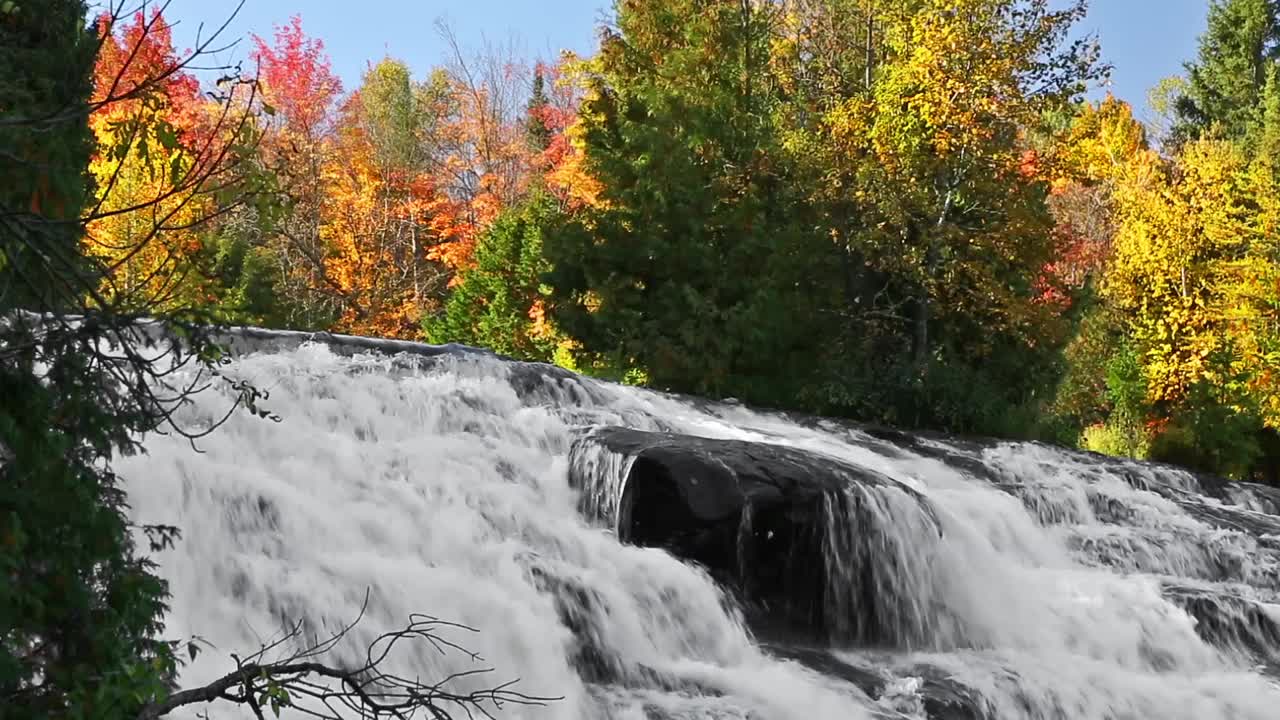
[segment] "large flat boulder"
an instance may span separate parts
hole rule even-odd
[[[680,558],[700,565],[736,595],[758,634],[843,645],[927,646],[929,609],[909,595],[930,594],[912,558],[927,557],[927,545],[938,541],[939,531],[927,502],[915,492],[879,472],[828,456],[773,444],[611,428],[598,428],[580,442],[591,447],[590,453],[578,448],[570,479],[591,501],[583,509],[610,524],[625,543],[662,548]],[[626,459],[622,481],[598,477],[602,464],[582,461],[585,455],[597,456],[602,449]],[[902,538],[898,530],[923,527],[928,538]],[[895,511],[915,516],[894,518]],[[618,495],[601,501],[601,493]]]

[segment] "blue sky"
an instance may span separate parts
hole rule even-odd
[[[436,18],[447,18],[466,46],[477,47],[485,40],[502,42],[514,38],[527,56],[554,57],[562,47],[584,53],[594,49],[596,23],[611,4],[606,0],[324,0],[249,0],[229,30],[238,37],[254,33],[270,38],[273,24],[286,22],[291,14],[300,13],[307,33],[324,40],[335,69],[348,89],[356,85],[368,62],[390,54],[407,62],[421,75],[444,58],[447,52],[434,27]],[[1131,103],[1142,114],[1148,89],[1160,78],[1182,71],[1182,62],[1195,54],[1197,36],[1202,30],[1208,0],[1092,0],[1089,15],[1079,29],[1099,35],[1106,59],[1114,65],[1112,92]],[[169,17],[183,24],[176,33],[178,41],[190,44],[197,24],[221,22],[236,5],[236,0],[173,0]],[[225,59],[243,58],[249,50],[247,41]]]

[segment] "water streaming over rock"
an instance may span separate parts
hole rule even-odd
[[[121,462],[136,522],[177,524],[185,537],[158,558],[173,590],[168,636],[200,635],[216,646],[184,671],[183,685],[206,682],[231,668],[226,654],[255,648],[289,619],[316,631],[349,621],[369,589],[370,611],[333,660],[350,660],[362,644],[418,611],[478,628],[449,636],[485,659],[425,652],[393,659],[405,674],[427,677],[492,666],[493,676],[460,680],[475,686],[520,677],[520,690],[564,698],[545,707],[507,707],[505,717],[585,719],[727,718],[778,719],[892,718],[1270,720],[1280,716],[1280,689],[1269,669],[1280,653],[1280,529],[1275,494],[1263,488],[1225,485],[1168,468],[1111,460],[1029,444],[964,442],[803,420],[599,383],[547,368],[507,362],[480,353],[402,345],[300,343],[297,336],[248,333],[228,374],[271,391],[266,405],[281,416],[279,424],[241,413],[200,443],[203,454],[173,436],[148,437],[148,455]],[[751,616],[711,569],[682,561],[661,549],[623,544],[617,537],[617,512],[634,459],[589,439],[604,426],[781,446],[887,479],[823,495],[822,549],[807,561],[822,572],[831,643],[786,641],[747,626]],[[231,391],[214,388],[185,411],[188,423],[208,422],[230,403]],[[771,522],[748,514],[737,522],[750,535]]]

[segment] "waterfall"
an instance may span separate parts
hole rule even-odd
[[[330,658],[349,663],[371,639],[419,612],[472,627],[446,636],[481,657],[423,649],[390,659],[401,674],[427,678],[491,667],[494,673],[458,679],[459,690],[516,680],[525,693],[563,698],[542,707],[506,706],[499,717],[556,719],[733,718],[757,720],[875,718],[1270,720],[1280,706],[1274,663],[1280,653],[1280,519],[1266,489],[1216,484],[1177,470],[1028,444],[897,436],[826,421],[808,421],[603,383],[475,352],[415,351],[414,346],[340,348],[281,335],[274,343],[249,343],[223,372],[271,393],[265,404],[280,422],[238,412],[194,449],[183,439],[161,434],[145,438],[146,455],[120,460],[135,522],[177,524],[184,537],[155,558],[173,593],[165,634],[172,639],[199,635],[213,645],[183,670],[181,685],[204,684],[233,668],[228,654],[253,651],[291,620],[319,634],[351,621],[368,592],[366,615]],[[867,469],[893,480],[891,486],[850,490],[827,500],[824,550],[811,562],[826,569],[829,612],[851,624],[828,644],[778,644],[751,630],[738,601],[707,569],[657,548],[620,543],[612,522],[632,458],[590,445],[591,434],[604,425],[778,445]],[[181,420],[195,426],[221,416],[235,392],[217,384],[184,410]],[[570,485],[571,467],[596,479],[583,490]]]

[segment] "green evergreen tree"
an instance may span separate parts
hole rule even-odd
[[[424,329],[429,342],[439,343],[456,342],[485,348],[520,359],[545,362],[553,359],[557,337],[536,327],[530,311],[548,301],[549,291],[541,279],[551,268],[543,253],[546,235],[557,221],[558,210],[553,197],[543,193],[537,193],[524,202],[503,212],[477,240],[473,266],[461,273],[460,282],[448,299],[442,313],[424,320]]]
[[[279,262],[272,249],[239,223],[222,228],[205,239],[205,251],[209,256],[210,272],[216,280],[217,297],[212,309],[218,319],[233,324],[247,324],[265,327],[285,328],[292,305],[279,291],[277,277]]]
[[[549,147],[552,137],[552,130],[547,127],[542,111],[549,106],[550,101],[545,88],[544,68],[540,65],[535,68],[530,100],[527,107],[527,115],[525,123],[526,139],[531,149],[538,152],[544,151]]]
[[[4,294],[0,296],[0,307],[41,307],[49,305],[76,275],[88,270],[79,257],[79,215],[89,193],[88,161],[93,151],[92,136],[87,123],[88,106],[97,41],[85,23],[86,3],[76,0],[0,4],[0,118],[0,179],[0,265]]]
[[[816,302],[826,287],[821,270],[829,266],[830,244],[806,222],[804,202],[788,173],[774,121],[781,94],[768,73],[770,43],[779,17],[776,6],[725,0],[658,0],[654,2],[617,4],[618,32],[605,36],[582,114],[587,171],[603,185],[602,202],[549,240],[557,323],[581,343],[588,361],[602,360],[620,370],[640,368],[657,387],[772,404],[789,404],[821,338]]]
[[[136,552],[123,493],[108,463],[115,454],[135,451],[134,433],[156,426],[157,407],[138,391],[141,376],[126,369],[130,361],[109,359],[99,344],[117,337],[121,327],[110,318],[91,313],[82,323],[62,321],[59,314],[95,309],[81,303],[100,280],[80,255],[81,214],[89,198],[87,170],[93,148],[87,122],[97,38],[86,25],[87,5],[79,0],[0,4],[0,213],[0,467],[0,711],[3,718],[130,718],[147,702],[165,693],[177,667],[172,646],[157,640],[167,595],[165,583],[154,574],[152,564]],[[158,544],[173,538],[169,528],[155,528]],[[24,310],[53,313],[52,320],[21,314]]]
[[[1280,7],[1275,0],[1214,0],[1209,7],[1206,32],[1201,36],[1198,59],[1187,64],[1188,87],[1176,105],[1178,122],[1174,129],[1175,142],[1190,140],[1215,127],[1226,137],[1233,140],[1252,140],[1259,127],[1259,107],[1271,69],[1280,59]]]
[[[1260,126],[1256,151],[1256,157],[1263,159],[1270,164],[1274,171],[1280,172],[1280,62],[1271,66],[1262,94],[1260,105]]]

